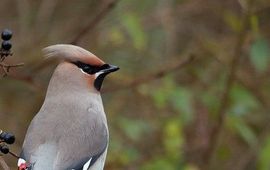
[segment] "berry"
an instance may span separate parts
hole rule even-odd
[[[2,132],[0,135],[0,139],[4,140],[5,143],[9,144],[13,144],[15,141],[15,137],[12,133]]]
[[[4,145],[0,146],[0,151],[5,154],[9,153],[9,149],[8,146]]]
[[[1,35],[2,39],[6,41],[6,40],[10,40],[12,37],[12,31],[8,29],[4,29]]]
[[[11,49],[12,45],[10,41],[3,41],[2,44],[2,49],[3,49],[7,51],[9,51]]]

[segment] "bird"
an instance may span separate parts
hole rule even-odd
[[[112,65],[106,63],[90,52],[78,46],[67,44],[55,44],[47,47],[43,49],[44,55],[48,58],[58,59],[59,63],[53,73],[49,83],[44,101],[39,111],[32,120],[27,130],[18,162],[18,169],[25,170],[103,170],[108,148],[109,134],[106,116],[104,110],[100,91],[104,78],[110,73],[117,71],[119,67]]]

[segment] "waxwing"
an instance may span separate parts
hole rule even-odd
[[[69,170],[73,169],[78,170],[102,170],[104,166],[107,150],[109,137],[106,116],[104,112],[102,101],[100,94],[100,89],[105,76],[110,73],[118,70],[119,68],[115,66],[107,64],[93,54],[86,50],[77,46],[71,45],[59,44],[47,47],[43,51],[46,57],[59,59],[60,63],[55,70],[52,76],[49,84],[44,102],[40,110],[33,119],[27,131],[18,163],[19,169],[38,170]]]

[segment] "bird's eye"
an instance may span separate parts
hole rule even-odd
[[[90,67],[92,66],[86,65],[81,68],[84,72],[91,74],[95,74],[93,72],[93,69]]]
[[[74,62],[75,65],[81,69],[86,73],[90,74],[94,74],[100,70],[98,66],[94,66],[80,62],[78,61],[79,62]]]

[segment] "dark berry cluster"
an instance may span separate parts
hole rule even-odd
[[[8,154],[9,152],[9,148],[7,144],[13,144],[15,141],[15,136],[11,133],[2,131],[1,129],[0,132],[0,152],[4,154]]]
[[[12,31],[8,29],[4,29],[1,34],[1,37],[3,41],[2,42],[0,50],[0,58],[2,62],[5,58],[6,57],[13,54],[11,52],[12,45],[11,41],[10,41],[12,37]]]

